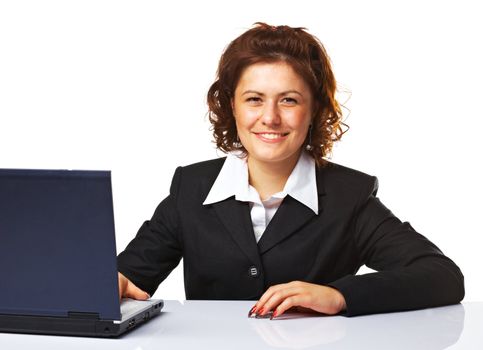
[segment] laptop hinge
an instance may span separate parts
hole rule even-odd
[[[100,319],[99,314],[100,313],[90,312],[76,312],[70,311],[68,312],[68,316],[69,318],[86,319],[96,319],[96,320]]]

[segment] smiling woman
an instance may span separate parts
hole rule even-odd
[[[280,192],[299,158],[312,118],[312,95],[310,89],[304,81],[288,64],[281,62],[275,63],[260,63],[252,65],[246,68],[241,77],[236,89],[232,105],[238,136],[246,152],[250,155],[247,159],[252,186],[257,190],[263,200],[273,193]],[[266,167],[277,168],[279,183],[270,182],[266,185],[256,183],[257,175],[253,172],[262,171]]]
[[[258,300],[248,314],[277,317],[291,308],[309,309],[329,315],[342,313],[348,316],[422,308],[457,303],[464,297],[463,275],[457,266],[432,243],[413,229],[409,223],[400,221],[377,197],[378,183],[376,177],[327,161],[333,145],[344,134],[340,108],[335,98],[336,85],[327,54],[319,41],[303,29],[259,23],[231,43],[221,57],[217,76],[208,93],[209,114],[217,147],[229,156],[176,168],[169,195],[160,203],[151,220],[144,222],[136,236],[118,258],[120,296],[142,299],[150,297],[183,257],[186,298],[194,299]],[[364,275],[355,275],[363,264],[378,272]]]

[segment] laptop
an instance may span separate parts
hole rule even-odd
[[[0,332],[109,337],[116,337],[159,314],[163,306],[163,300],[151,300],[145,301],[127,300],[119,301],[111,176],[110,171],[29,170],[0,169]]]

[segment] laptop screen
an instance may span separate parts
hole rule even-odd
[[[0,313],[11,314],[53,316],[66,316],[70,313],[98,313],[101,319],[120,320],[120,312],[118,293],[116,255],[112,196],[110,171],[24,170],[0,169],[0,274],[1,278],[0,299]]]

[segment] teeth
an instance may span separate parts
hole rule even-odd
[[[285,135],[286,134],[274,133],[262,133],[258,134],[265,138],[270,139],[275,139]]]

